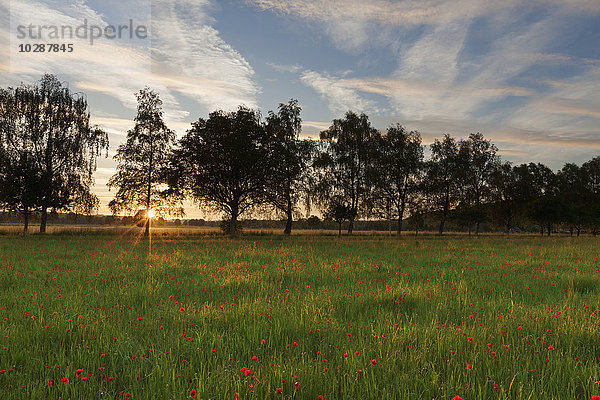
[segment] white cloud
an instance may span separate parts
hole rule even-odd
[[[298,64],[290,65],[281,64],[275,63],[268,63],[266,64],[278,72],[297,73],[302,70],[302,66]]]
[[[186,96],[211,111],[218,108],[231,109],[243,104],[253,107],[257,106],[256,97],[260,90],[253,79],[254,71],[245,58],[219,37],[219,32],[210,25],[215,22],[208,14],[210,3],[205,0],[200,2],[165,0],[154,0],[152,6],[154,13],[150,19],[150,6],[148,2],[138,1],[139,12],[135,15],[143,21],[152,21],[150,38],[134,43],[107,39],[99,40],[91,47],[85,40],[73,38],[74,49],[72,53],[46,55],[42,58],[37,54],[12,53],[10,67],[11,75],[3,80],[32,82],[45,72],[55,73],[71,82],[80,90],[103,93],[116,99],[129,109],[136,109],[135,92],[147,85],[159,92],[164,103],[165,118],[176,121],[186,118],[190,113],[180,105],[178,96]],[[39,25],[62,25],[79,26],[86,18],[89,24],[108,25],[104,17],[84,2],[67,3],[24,0],[18,3],[12,2],[10,11],[13,24],[20,23]],[[129,16],[125,16],[119,23],[128,21]],[[9,35],[4,24],[3,35]]]
[[[364,98],[355,90],[348,85],[342,80],[310,70],[305,70],[301,76],[301,81],[308,86],[312,88],[320,94],[322,98],[328,101],[330,111],[335,114],[345,113],[350,110],[358,112],[367,112],[375,109],[375,102]]]

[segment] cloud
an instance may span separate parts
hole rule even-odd
[[[345,113],[350,110],[358,112],[364,112],[373,111],[375,107],[375,102],[364,98],[357,91],[345,84],[343,80],[337,79],[328,75],[309,70],[305,70],[301,76],[301,81],[318,92],[322,98],[328,101],[330,111],[335,114]]]
[[[159,92],[163,101],[166,119],[177,121],[185,118],[190,114],[181,104],[182,96],[191,99],[210,111],[218,108],[232,109],[243,103],[253,108],[257,106],[256,97],[260,90],[254,79],[254,71],[244,57],[223,40],[216,29],[211,26],[215,21],[209,16],[210,4],[207,0],[198,2],[166,0],[152,0],[152,16],[149,2],[137,1],[138,11],[136,16],[143,22],[151,21],[150,38],[133,42],[103,39],[91,46],[84,40],[73,38],[74,52],[66,54],[54,54],[41,58],[36,54],[11,54],[11,80],[33,81],[46,72],[53,72],[70,81],[78,88],[85,91],[102,93],[116,99],[127,108],[136,109],[135,92],[147,85]],[[66,3],[47,1],[24,0],[17,3],[12,1],[11,16],[12,24],[19,23],[39,25],[62,25],[79,26],[85,18],[89,24],[110,25],[107,19],[84,2]],[[14,26],[12,32],[1,32],[7,35],[15,35]],[[122,16],[125,20],[117,23],[126,22],[129,16]]]
[[[302,70],[302,66],[297,64],[293,65],[286,65],[275,63],[267,63],[268,66],[279,72],[296,73],[300,72]]]

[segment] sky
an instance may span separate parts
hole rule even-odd
[[[496,144],[503,159],[516,163],[541,162],[556,170],[569,161],[580,164],[600,154],[600,0],[326,0],[89,0],[0,0],[0,88],[35,82],[45,73],[54,73],[74,91],[87,96],[93,122],[108,131],[110,138],[109,158],[99,159],[95,190],[101,201],[100,213],[109,213],[107,205],[114,195],[105,184],[116,168],[112,157],[132,126],[136,111],[135,93],[146,85],[160,93],[167,125],[181,137],[193,122],[217,109],[232,110],[242,104],[266,112],[295,97],[302,107],[303,135],[314,138],[348,110],[366,113],[376,128],[383,129],[398,122],[410,130],[419,130],[426,145],[446,133],[459,138],[478,131]],[[70,44],[74,50],[38,53],[23,51],[23,46],[43,43]],[[187,218],[207,217],[191,204],[186,205]],[[70,37],[68,27],[76,32]]]

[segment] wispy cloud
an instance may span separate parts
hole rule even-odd
[[[266,64],[275,70],[275,71],[282,72],[293,73],[297,73],[302,70],[302,66],[298,64],[291,65],[287,65],[275,63],[268,63]]]
[[[134,93],[146,84],[159,92],[164,103],[166,117],[175,121],[188,117],[189,113],[180,103],[180,96],[186,97],[211,110],[219,108],[232,109],[241,104],[257,107],[256,97],[260,90],[254,79],[254,71],[244,57],[223,40],[216,29],[211,26],[214,22],[209,14],[211,4],[206,0],[198,2],[166,0],[153,0],[151,16],[149,2],[138,1],[143,22],[151,24],[151,37],[141,43],[126,43],[119,41],[99,40],[91,47],[86,40],[73,38],[74,52],[67,54],[54,54],[41,58],[34,54],[13,54],[11,61],[11,80],[33,81],[43,73],[53,72],[72,82],[81,90],[101,93],[116,99],[128,108],[134,109],[136,105]],[[48,1],[23,0],[18,3],[12,1],[11,16],[13,22],[24,21],[38,25],[63,25],[78,26],[86,18],[89,24],[109,25],[104,16],[83,2],[77,2],[62,6],[58,2]],[[15,34],[3,30],[2,35]]]
[[[320,94],[322,98],[328,101],[329,108],[332,113],[337,114],[343,113],[350,110],[360,112],[365,112],[372,111],[375,107],[375,102],[364,98],[357,91],[345,83],[344,80],[334,78],[328,75],[309,70],[305,70],[301,76],[301,81],[308,86],[312,88]]]
[[[600,16],[600,2],[591,0],[545,0],[492,2],[484,0],[439,1],[335,0],[324,2],[312,0],[245,0],[260,9],[307,20],[328,34],[333,45],[339,49],[354,54],[375,46],[391,50],[397,61],[396,70],[388,76],[362,76],[351,78],[327,71],[303,71],[300,80],[327,100],[332,114],[352,109],[369,112],[384,108],[401,121],[411,121],[426,130],[426,135],[441,134],[446,129],[462,128],[463,135],[475,129],[494,136],[500,141],[532,147],[595,149],[599,148],[598,127],[600,123],[600,87],[599,60],[556,52],[554,46],[580,17]],[[555,78],[549,71],[568,71],[576,76],[569,78]],[[528,76],[532,70],[539,70],[542,75]],[[400,35],[409,31],[418,33],[412,36]],[[430,130],[439,122],[439,129]],[[503,102],[505,107],[494,107]],[[373,96],[381,96],[376,102]]]

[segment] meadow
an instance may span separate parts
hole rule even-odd
[[[0,399],[183,399],[191,397],[213,399],[453,399],[588,399],[600,393],[600,298],[599,239],[591,237],[485,236],[433,236],[393,238],[382,236],[337,237],[318,235],[291,236],[249,235],[234,239],[208,235],[157,233],[149,241],[135,234],[103,232],[65,233],[45,235],[0,235]]]

